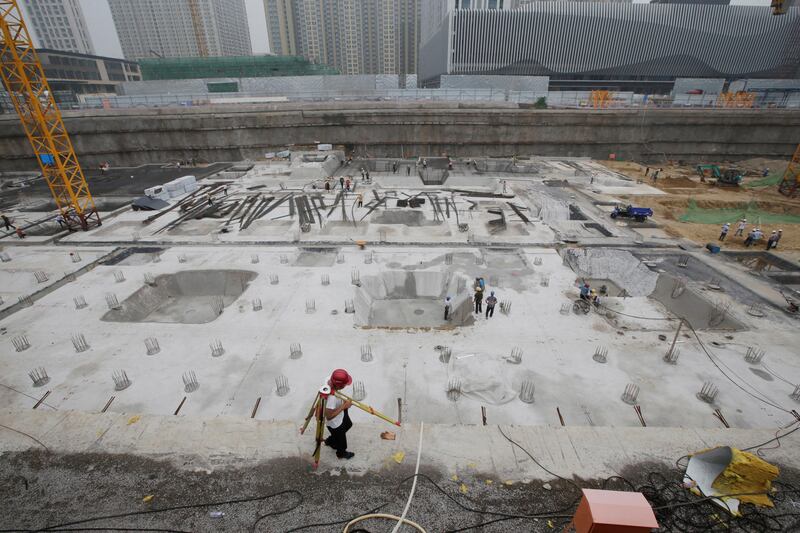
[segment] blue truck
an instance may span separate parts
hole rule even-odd
[[[653,212],[651,208],[641,207],[633,207],[632,205],[622,206],[618,206],[615,207],[610,216],[615,219],[619,217],[624,218],[632,218],[639,222],[643,222],[653,215]]]

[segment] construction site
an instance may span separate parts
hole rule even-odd
[[[5,227],[0,232],[0,531],[566,531],[580,522],[607,490],[628,494],[626,531],[800,531],[800,361],[797,348],[800,295],[800,111],[723,109],[689,111],[539,110],[492,106],[317,103],[303,112],[294,104],[196,110],[59,111],[33,55],[15,51],[14,61],[3,61],[3,77],[20,115],[0,115],[0,207]],[[343,458],[323,442],[327,396],[352,400],[349,455]],[[338,368],[351,378],[340,398],[331,374]],[[762,135],[775,126],[783,135]]]

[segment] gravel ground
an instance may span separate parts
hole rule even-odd
[[[399,483],[413,473],[411,464],[388,466],[383,472],[356,476],[309,473],[307,463],[296,459],[276,461],[248,470],[227,469],[210,472],[176,468],[169,463],[123,455],[78,454],[65,456],[35,451],[4,454],[0,460],[0,531],[51,530],[136,530],[289,532],[308,524],[327,524],[301,530],[341,532],[345,523],[333,524],[363,514],[385,503],[379,511],[400,515],[412,482]],[[570,481],[507,484],[476,473],[454,479],[451,474],[423,468],[423,472],[442,487],[443,491],[467,507],[518,514],[552,513],[572,515],[578,491]],[[429,480],[421,477],[409,515],[431,532],[468,530],[482,532],[517,531],[562,531],[565,519],[509,520],[479,527],[498,516],[465,511],[441,492]],[[676,470],[650,464],[631,466],[620,474],[636,486],[680,480]],[[780,518],[780,522],[722,531],[798,531],[797,516]],[[349,531],[390,532],[393,522],[373,520],[360,523]],[[774,514],[798,512],[799,494],[789,494],[780,500]],[[605,481],[606,488],[625,490],[629,482],[618,477]],[[582,487],[602,487],[603,480],[576,480]],[[798,471],[782,471],[781,479],[798,481]],[[125,514],[129,516],[75,523],[92,517]],[[662,531],[710,531],[715,529],[679,529],[674,524]],[[153,513],[160,508],[191,505],[197,507]],[[220,502],[254,497],[254,501],[197,505],[207,502]],[[714,516],[716,508],[704,507],[699,517]],[[269,498],[263,496],[290,489],[298,491]],[[210,518],[209,511],[224,511],[224,518]],[[257,517],[276,512],[256,523]]]

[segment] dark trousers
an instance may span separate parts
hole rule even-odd
[[[494,308],[496,307],[493,305],[487,305],[486,310],[486,318],[493,316]]]
[[[338,455],[347,451],[347,443],[346,432],[353,426],[349,416],[348,410],[344,410],[344,417],[342,423],[336,428],[327,427],[331,435],[325,440],[326,444],[334,448]]]
[[[727,236],[727,232],[722,232],[719,237],[719,241],[724,241],[725,237]]]
[[[444,320],[448,320],[449,315],[450,313],[450,307],[449,305],[445,305],[444,310]]]
[[[16,226],[7,221],[4,221],[5,229],[6,230],[10,230],[8,229],[12,228],[16,229]]]
[[[482,300],[475,300],[475,312],[477,313],[481,313],[482,311]]]

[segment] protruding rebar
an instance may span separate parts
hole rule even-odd
[[[700,393],[699,391],[696,396],[701,400],[707,403],[713,403],[718,393],[718,389],[711,381],[707,381],[703,383]]]
[[[276,386],[276,392],[278,396],[282,397],[289,393],[289,389],[288,378],[283,375],[279,375],[275,378]]]
[[[367,344],[361,346],[361,362],[371,362],[373,359],[372,346]]]
[[[519,364],[522,362],[523,350],[519,347],[514,346],[512,349],[510,355],[505,359],[510,363],[515,364]]]
[[[536,256],[535,258],[534,256],[534,262],[533,260],[534,265],[538,266],[542,265],[543,262],[541,257],[540,256]]]
[[[474,259],[475,265],[480,265],[484,264],[484,260],[483,256],[479,254],[480,255],[476,255]]]
[[[280,257],[280,264],[288,264],[289,260],[287,255],[283,254],[281,254]]]
[[[220,340],[215,340],[210,343],[212,357],[218,357],[223,355],[225,351],[222,344]]]
[[[120,370],[112,372],[112,378],[114,382],[116,391],[121,391],[127,388],[131,385],[131,381],[124,370]]]
[[[355,381],[353,384],[353,389],[352,398],[357,401],[363,401],[366,397],[366,393],[364,383],[361,381]]]
[[[540,285],[543,287],[547,287],[549,286],[550,278],[549,274],[541,274],[540,277]]]
[[[354,302],[353,300],[346,300],[345,303],[345,313],[346,313],[350,314],[355,313]]]
[[[30,295],[26,295],[24,296],[19,296],[18,299],[19,304],[24,307],[29,307],[33,306],[33,301]]]
[[[275,285],[279,284],[279,276],[276,274],[270,274],[270,283],[271,285]]]
[[[571,303],[564,303],[563,305],[562,303],[560,310],[560,314],[565,315],[569,314],[571,309],[572,305]]]
[[[526,380],[522,382],[519,395],[519,399],[525,403],[534,403],[534,398],[535,386],[533,380]]]
[[[451,401],[456,401],[460,398],[461,394],[461,390],[462,384],[460,379],[456,377],[451,377],[448,381],[446,389],[447,398]]]
[[[119,283],[124,282],[126,279],[124,273],[120,270],[115,270],[113,273],[116,282]]]
[[[0,261],[5,262],[9,262],[12,260],[10,255],[6,252],[0,252]]]
[[[627,384],[621,398],[624,402],[631,405],[635,405],[637,400],[638,396],[640,390],[638,385],[632,384]]]
[[[593,356],[593,360],[599,363],[607,363],[608,349],[605,347],[601,347],[597,346]]]
[[[294,343],[290,344],[290,358],[293,359],[298,359],[302,357],[302,348],[300,343]]]
[[[321,283],[323,286],[327,286],[330,285],[330,276],[327,274],[322,274],[321,277]]]
[[[46,272],[40,270],[34,272],[34,275],[38,283],[42,283],[47,282],[49,278],[48,277],[46,273]]]
[[[680,279],[674,279],[671,294],[671,298],[675,299],[679,297],[684,293],[686,288],[686,284],[684,280]]]
[[[716,327],[723,323],[727,316],[732,303],[724,301],[718,300],[714,302],[709,314],[708,325],[711,327]]]
[[[315,312],[316,308],[315,299],[307,299],[305,308],[307,314],[311,314]]]
[[[364,257],[364,264],[372,264],[374,260],[374,253],[370,250]]]
[[[345,262],[345,258],[344,254],[340,253],[336,255],[338,256],[337,257],[336,260],[337,264],[342,264]]]
[[[151,273],[147,272],[143,276],[144,283],[149,286],[155,286],[156,284],[155,276]]]
[[[182,375],[182,380],[184,384],[184,391],[187,393],[191,393],[195,391],[199,388],[199,382],[196,376],[195,372],[190,370],[186,372]]]
[[[263,308],[262,302],[260,298],[254,298],[252,301],[252,307],[253,311],[258,312],[256,311],[261,311]]]
[[[34,387],[40,387],[48,383],[50,379],[44,367],[38,367],[31,370],[28,374],[31,379],[33,383]]]
[[[449,346],[439,346],[439,361],[446,364],[450,361],[452,353],[452,348]]]
[[[70,258],[72,263],[77,263],[81,261],[82,259],[79,253],[77,252],[70,252],[69,255]]]
[[[258,264],[260,261],[259,255],[257,254],[252,254],[251,257],[251,264]]]
[[[680,350],[676,347],[671,347],[664,356],[663,359],[666,362],[670,364],[676,364],[678,360],[680,354]]]
[[[749,315],[757,317],[764,317],[765,315],[764,306],[760,303],[754,303],[748,307],[746,311]]]
[[[716,290],[718,291],[722,290],[721,282],[720,278],[716,277],[711,277],[707,283],[706,282],[706,287],[712,290]]]
[[[160,346],[157,338],[153,337],[148,337],[143,341],[146,347],[146,351],[147,355],[154,355],[160,352]]]
[[[21,352],[29,348],[30,344],[28,339],[26,335],[19,335],[21,336],[12,337],[11,340],[16,352]]]
[[[351,272],[351,281],[352,285],[358,286],[360,287],[361,285],[360,274],[358,270],[359,269],[353,268]]]
[[[71,338],[75,351],[79,353],[83,352],[89,349],[89,345],[85,338],[84,334],[80,333],[76,333],[78,334],[73,334]]]
[[[110,310],[116,310],[121,309],[121,305],[115,293],[106,293],[105,298],[107,305]]]
[[[499,306],[500,304],[500,309],[501,313],[505,315],[509,315],[510,314],[511,306],[511,301],[509,300],[501,300]]]
[[[73,298],[75,309],[79,310],[82,309],[86,308],[88,305],[84,297],[85,296],[80,295],[78,296]]]
[[[795,386],[794,391],[788,396],[794,400],[800,402],[800,384],[799,384]]]
[[[186,263],[187,261],[188,260],[186,255],[184,254],[180,254],[178,257],[179,263]]]
[[[753,364],[760,364],[765,355],[765,350],[754,347],[749,345],[745,358],[746,362]]]
[[[445,266],[446,265],[452,265],[453,263],[453,254],[451,253],[446,253],[444,257]]]
[[[682,268],[687,268],[690,257],[687,255],[683,255],[678,258],[677,262],[677,266],[681,267]]]

